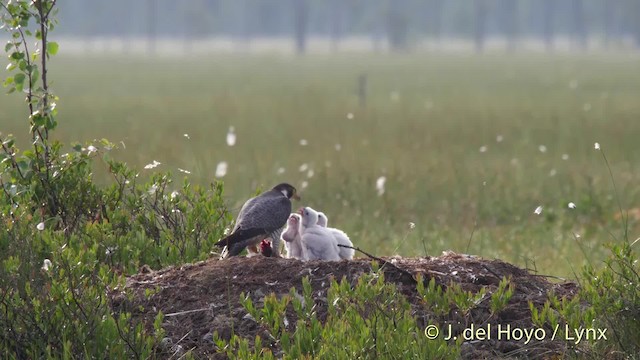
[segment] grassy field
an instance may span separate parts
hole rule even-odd
[[[258,188],[264,189],[284,180],[298,187],[304,199],[296,205],[308,205],[327,212],[331,224],[348,232],[356,245],[378,255],[439,255],[444,249],[498,258],[548,274],[571,276],[586,260],[596,264],[607,254],[601,245],[624,238],[620,209],[629,214],[629,238],[637,238],[640,192],[640,147],[637,140],[640,127],[640,63],[635,55],[603,55],[585,57],[528,55],[510,56],[350,56],[302,58],[215,56],[195,60],[110,57],[56,57],[52,63],[53,89],[60,96],[57,139],[86,143],[102,137],[123,145],[111,155],[139,169],[143,176],[153,171],[171,171],[177,180],[185,176],[194,183],[209,184],[215,177],[217,163],[228,162],[225,183],[229,204],[235,209]],[[23,101],[16,95],[0,96],[0,131],[17,135],[25,148],[28,128]],[[356,79],[366,73],[369,88],[365,106],[359,106]],[[226,140],[229,128],[234,126],[237,144],[228,147]],[[155,170],[142,170],[153,159],[162,163]],[[384,194],[379,194],[376,183],[384,175]],[[602,155],[609,161],[618,195]],[[543,206],[542,215],[533,214],[537,206]],[[594,142],[600,142],[603,152],[594,149]],[[97,177],[105,170],[96,168]]]

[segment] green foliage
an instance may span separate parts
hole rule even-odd
[[[320,321],[316,301],[313,296],[311,286],[307,278],[303,278],[303,292],[299,295],[294,288],[289,295],[278,300],[274,295],[266,296],[263,309],[256,309],[249,298],[243,296],[242,301],[248,312],[263,326],[278,349],[277,356],[286,359],[312,358],[316,359],[335,358],[381,359],[414,358],[454,359],[459,356],[457,344],[449,344],[442,339],[428,340],[423,333],[424,329],[419,328],[406,299],[393,284],[385,282],[383,273],[374,271],[359,278],[356,284],[352,285],[345,279],[331,282],[327,299],[328,305],[326,321]],[[274,357],[273,348],[266,348],[262,339],[257,335],[252,348],[248,340],[234,335],[228,343],[216,336],[215,341],[219,349],[231,358],[253,359]],[[291,308],[297,319],[295,326],[290,326],[285,309]]]
[[[503,310],[506,307],[512,296],[514,291],[514,287],[509,278],[503,278],[500,282],[496,291],[491,294],[490,303],[490,309],[492,314],[496,314]]]
[[[583,325],[608,329],[609,341],[598,341],[595,345],[600,351],[613,352],[619,351],[629,354],[640,354],[640,266],[637,249],[633,249],[634,244],[624,241],[620,243],[608,245],[612,255],[606,260],[604,268],[596,269],[589,266],[583,271],[584,281],[582,285],[581,296],[591,307],[582,318]]]
[[[423,302],[436,317],[444,318],[449,315],[450,311],[455,309],[464,315],[468,314],[470,310],[477,306],[485,297],[486,293],[486,289],[482,288],[476,293],[469,291],[464,291],[459,284],[451,282],[445,291],[441,286],[436,284],[434,277],[430,279],[426,287],[421,273],[417,278],[417,289],[418,293],[422,298]]]
[[[557,339],[570,339],[571,346],[580,346],[582,350],[594,358],[606,358],[620,354],[640,354],[640,283],[640,270],[637,253],[633,251],[633,245],[626,241],[621,243],[608,245],[612,255],[605,262],[605,267],[596,270],[591,266],[584,267],[580,291],[571,299],[550,294],[549,298],[540,309],[533,304],[529,304],[534,324],[540,327],[548,327],[557,332]],[[581,340],[576,332],[585,331]],[[605,338],[600,338],[600,331],[604,331]],[[631,359],[638,358],[631,355]]]
[[[19,150],[13,137],[0,134],[0,244],[0,358],[102,358],[107,354],[113,358],[149,358],[155,356],[157,343],[163,337],[162,314],[158,313],[152,330],[146,330],[143,324],[132,319],[131,309],[113,309],[110,298],[111,292],[122,292],[122,296],[132,296],[124,291],[124,275],[133,273],[143,264],[160,267],[206,258],[213,244],[222,234],[230,219],[222,198],[222,183],[212,183],[210,190],[186,183],[174,190],[170,174],[156,174],[146,183],[137,183],[138,174],[123,163],[110,159],[109,152],[116,147],[106,139],[63,152],[63,144],[49,139],[50,132],[56,128],[56,97],[50,92],[47,76],[47,59],[58,52],[58,44],[47,40],[48,32],[54,28],[55,1],[12,1],[2,4],[2,21],[13,36],[5,48],[9,54],[9,70],[14,73],[3,82],[10,90],[26,93],[32,146],[25,150]],[[113,180],[111,185],[98,185],[92,175],[99,164],[105,164]],[[31,35],[39,41],[39,50],[26,48]],[[31,21],[37,23],[35,33],[29,30]]]

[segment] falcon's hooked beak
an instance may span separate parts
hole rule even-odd
[[[299,201],[300,199],[301,201],[301,197],[296,193],[295,192],[292,196],[292,198]]]

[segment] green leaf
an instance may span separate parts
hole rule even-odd
[[[21,85],[23,84],[25,79],[25,75],[23,73],[19,73],[14,76],[14,80],[13,80],[16,85]]]
[[[50,55],[56,55],[58,51],[59,46],[58,43],[54,42],[48,42],[47,45],[47,53]]]
[[[15,60],[19,60],[23,58],[24,58],[24,53],[19,51],[14,51],[10,56],[11,58]]]
[[[13,83],[14,81],[13,77],[7,77],[4,82],[3,85],[5,87],[6,87]]]
[[[33,84],[30,86],[33,87],[38,80],[40,76],[39,71],[37,68],[35,68],[32,73],[32,78]]]
[[[32,117],[33,124],[39,127],[44,125],[45,123],[45,119],[42,115],[38,113],[39,114],[34,114]]]
[[[8,42],[5,46],[5,52],[7,52],[15,45],[11,42]]]

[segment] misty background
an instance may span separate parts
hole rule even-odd
[[[56,31],[56,37],[66,40],[67,49],[90,52],[101,51],[163,52],[230,51],[284,51],[302,54],[310,52],[367,51],[411,51],[463,49],[478,52],[496,49],[507,51],[529,50],[550,51],[587,51],[597,49],[634,49],[640,46],[640,0],[192,0],[172,1],[166,0],[110,1],[63,0],[59,2],[59,26]]]

